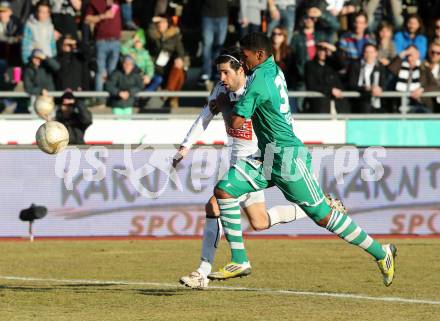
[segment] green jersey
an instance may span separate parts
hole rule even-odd
[[[275,143],[277,147],[302,146],[302,143],[295,135],[292,128],[292,122],[289,102],[286,84],[284,74],[275,62],[272,55],[263,63],[254,68],[251,75],[248,80],[245,92],[239,101],[235,104],[234,113],[247,119],[252,118],[253,125],[255,133],[258,139],[258,145],[263,157],[267,143]]]

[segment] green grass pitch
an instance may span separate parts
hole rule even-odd
[[[379,270],[371,258],[361,250],[336,239],[301,240],[291,239],[268,240],[264,239],[248,239],[246,243],[253,268],[253,274],[246,278],[211,284],[214,288],[204,291],[189,290],[178,284],[178,279],[198,266],[200,240],[72,241],[37,241],[33,243],[4,241],[0,243],[0,321],[46,321],[173,320],[352,320],[403,320],[440,320],[440,239],[391,239],[398,247],[397,270],[396,278],[390,289],[383,286]],[[222,241],[215,267],[227,262],[228,254],[226,242]]]

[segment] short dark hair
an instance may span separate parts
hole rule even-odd
[[[378,34],[381,30],[386,29],[388,29],[392,31],[393,33],[394,29],[394,25],[389,22],[385,20],[380,22],[377,28],[377,32]]]
[[[41,6],[45,6],[49,8],[50,11],[51,9],[51,5],[49,1],[47,0],[40,0],[35,6],[35,10],[38,10]]]
[[[255,52],[260,50],[264,50],[268,56],[272,55],[272,44],[270,38],[268,38],[266,34],[259,32],[255,32],[249,34],[245,36],[240,40],[240,44],[243,50],[244,49],[250,50]]]
[[[362,52],[365,53],[366,48],[371,47],[373,47],[377,52],[378,48],[375,44],[371,43],[366,43],[363,47],[363,48]]]
[[[360,11],[358,12],[354,15],[353,20],[354,21],[359,17],[361,16],[365,18],[367,23],[368,23],[368,19],[369,21],[367,13],[363,11]]]
[[[240,48],[233,46],[235,47],[230,47],[221,51],[220,55],[215,59],[215,63],[216,65],[220,64],[227,63],[229,62],[232,69],[236,71],[241,67],[242,67],[241,60],[241,55]]]

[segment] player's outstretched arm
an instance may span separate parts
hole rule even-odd
[[[184,158],[197,140],[200,136],[207,128],[209,124],[214,117],[214,115],[212,114],[208,105],[206,105],[201,112],[191,127],[182,143],[181,144],[177,152],[173,158],[173,167],[176,167],[179,162]]]
[[[184,146],[190,150],[200,136],[208,127],[210,123],[214,117],[214,114],[210,110],[209,106],[205,105],[198,117],[193,124],[188,132],[186,136],[180,146]]]
[[[179,162],[186,156],[188,152],[203,133],[207,128],[217,112],[213,109],[213,104],[216,100],[223,88],[220,83],[215,86],[210,95],[208,99],[208,103],[206,104],[186,135],[177,152],[173,158],[173,167],[176,167]]]
[[[204,107],[199,115],[191,127],[182,143],[181,142],[181,146],[188,148],[186,149],[191,149],[194,144],[198,139],[203,132],[205,131],[217,112],[214,109],[212,105],[216,101],[217,97],[221,94],[224,89],[220,82],[212,90],[208,99],[208,103]]]

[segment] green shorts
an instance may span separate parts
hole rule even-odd
[[[113,107],[112,109],[112,113],[115,115],[125,116],[126,115],[132,115],[133,113],[133,107]]]
[[[315,178],[313,173],[311,156],[305,148],[301,147],[289,147],[283,148],[281,152],[275,156],[271,166],[267,161],[264,165],[260,161],[250,158],[238,161],[235,165],[233,165],[225,175],[218,183],[216,187],[224,191],[235,198],[237,198],[244,194],[268,188],[274,186],[278,187],[288,201],[298,204],[305,212],[310,217],[317,222],[321,220],[330,213],[331,208],[327,205],[323,192]],[[305,149],[306,153],[302,153]]]

